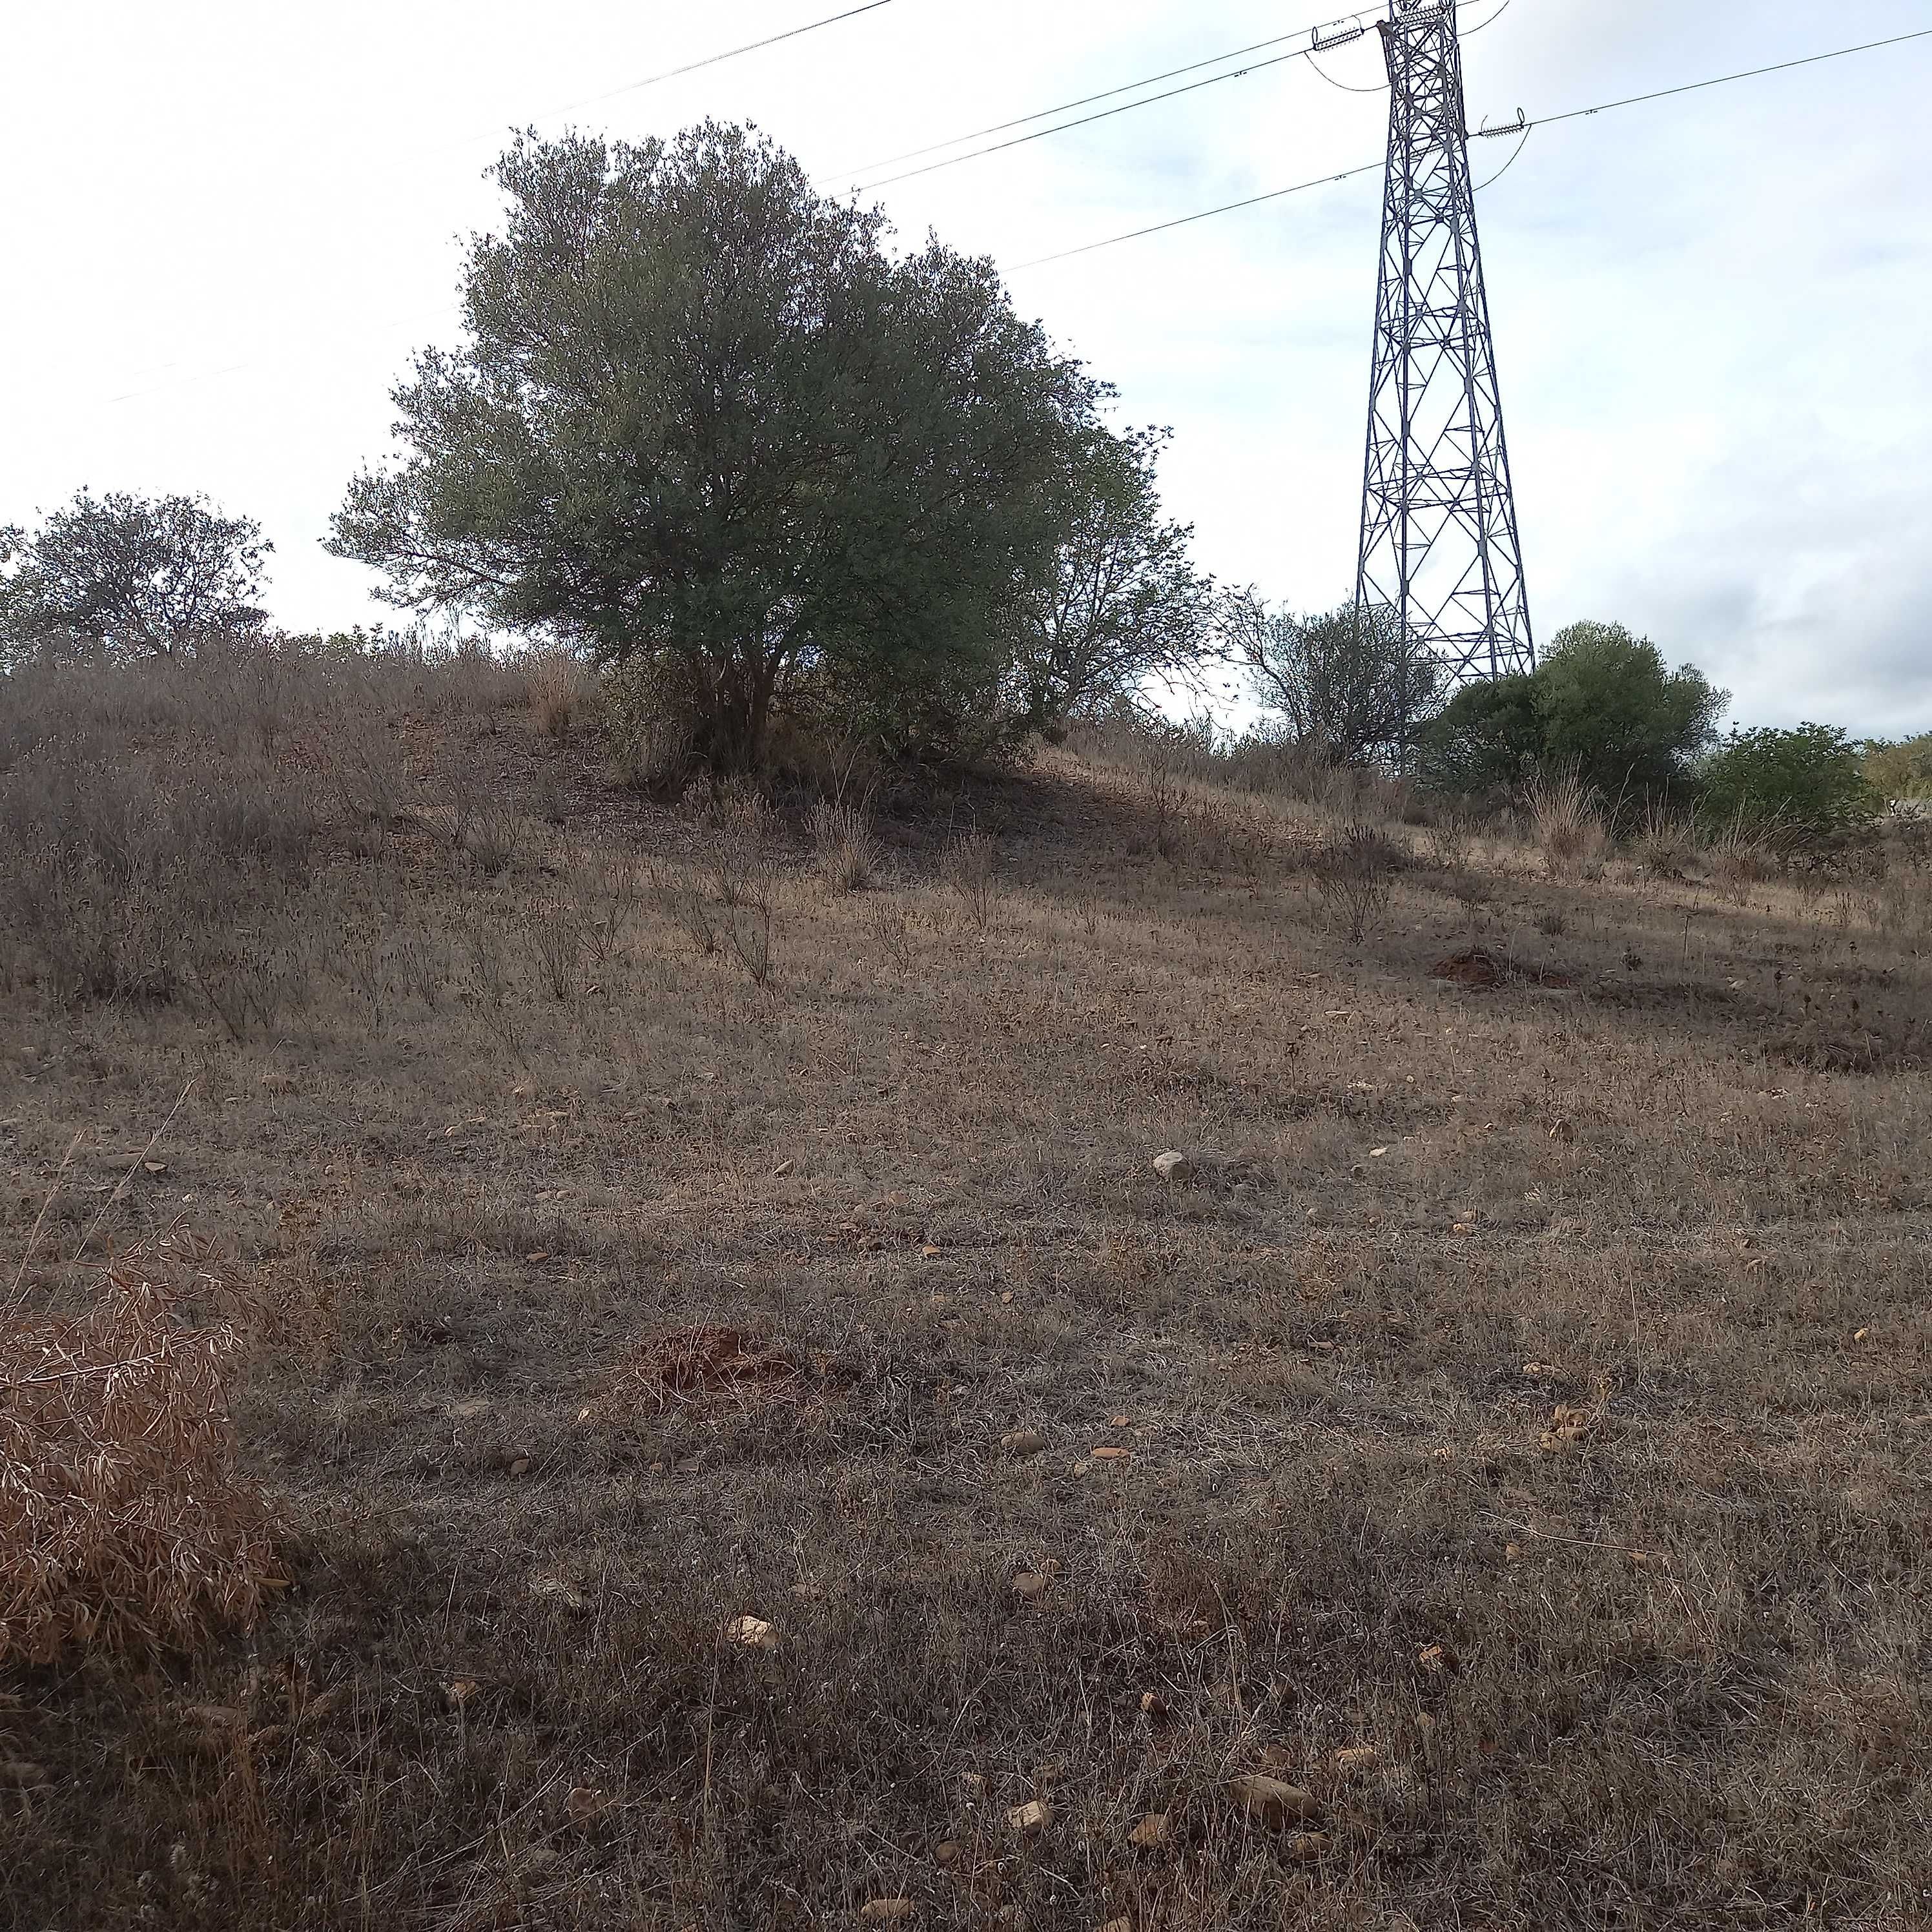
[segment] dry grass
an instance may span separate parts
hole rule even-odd
[[[291,1582],[254,1628],[134,1669],[9,1670],[0,1690],[0,1759],[40,1767],[40,1788],[0,1796],[8,1910],[24,1925],[727,1927],[855,1923],[868,1901],[909,1898],[927,1926],[1678,1925],[1910,1927],[1925,1919],[1928,1369],[1929,954],[1902,851],[1884,877],[1665,880],[1609,858],[1594,881],[1551,877],[1535,845],[1464,827],[1444,863],[1396,865],[1359,943],[1318,912],[1309,869],[1346,802],[1220,782],[1211,762],[1162,777],[1100,743],[940,800],[881,800],[876,889],[826,892],[808,824],[738,794],[661,808],[614,786],[597,737],[470,694],[459,670],[376,668],[338,691],[304,671],[274,731],[272,772],[322,772],[346,729],[391,745],[410,788],[380,852],[328,789],[287,904],[310,962],[306,1000],[237,1037],[194,997],[66,998],[8,880],[0,905],[17,962],[0,1004],[0,1200],[22,1244],[76,1129],[85,1133],[22,1284],[34,1319],[70,1318],[82,1286],[62,1264],[130,1169],[123,1121],[155,1120],[196,1075],[154,1174],[140,1164],[104,1230],[124,1244],[189,1215],[227,1232],[272,1328],[234,1380],[242,1476],[270,1498]],[[566,802],[565,827],[530,823],[494,874],[452,838],[454,782],[520,814],[542,770]],[[128,764],[200,715],[194,696],[151,680],[88,714]],[[580,935],[561,998],[532,918]],[[741,916],[769,936],[762,985],[727,934]],[[40,755],[52,704],[0,764]],[[1306,1792],[1270,1811],[1250,1774]]]
[[[1596,790],[1574,770],[1538,772],[1530,782],[1527,801],[1535,838],[1551,877],[1566,879],[1593,874],[1609,850],[1611,841]]]
[[[580,658],[567,651],[553,650],[532,652],[522,662],[530,706],[538,730],[545,736],[560,740],[568,737],[572,725],[595,688],[595,677]]]
[[[54,1663],[80,1649],[102,1658],[140,1658],[194,1643],[214,1629],[251,1624],[269,1592],[280,1585],[265,1507],[253,1485],[238,1476],[226,1385],[244,1338],[226,1321],[196,1325],[184,1310],[182,1276],[202,1298],[222,1284],[194,1269],[192,1245],[164,1236],[149,1254],[132,1251],[103,1270],[82,1312],[0,1312],[0,1669]]]
[[[810,812],[809,826],[814,857],[821,877],[830,890],[842,892],[860,891],[878,881],[884,856],[862,807],[842,800],[821,800],[814,802]]]

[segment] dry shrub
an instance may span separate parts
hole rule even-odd
[[[1610,836],[1594,789],[1574,768],[1538,773],[1531,782],[1527,800],[1537,843],[1552,876],[1572,877],[1598,867],[1610,847]]]
[[[590,687],[586,667],[578,658],[568,651],[557,650],[532,653],[524,666],[528,704],[543,734],[558,740],[566,737],[577,714],[586,700]]]
[[[1791,842],[1775,824],[1748,819],[1742,812],[1720,825],[1711,836],[1703,856],[1718,892],[1735,902],[1742,903],[1752,886],[1776,877],[1784,868]]]
[[[47,1664],[76,1644],[110,1655],[190,1646],[218,1625],[249,1624],[279,1578],[265,1504],[238,1475],[225,1378],[243,1341],[232,1322],[190,1326],[165,1274],[136,1252],[104,1270],[93,1306],[76,1317],[13,1312],[0,1320],[0,1664]]]
[[[208,741],[184,738],[146,756],[88,736],[54,736],[38,742],[0,776],[0,923],[37,962],[55,997],[70,1003],[96,999],[172,999],[193,980],[214,975],[239,921],[259,931],[281,926],[308,879],[314,818],[296,782],[259,764],[231,762]]]
[[[1394,875],[1404,856],[1385,834],[1374,826],[1357,824],[1337,833],[1318,848],[1310,861],[1310,874],[1316,891],[1327,906],[1344,922],[1350,943],[1360,942],[1369,922],[1388,902]]]
[[[486,796],[476,801],[469,814],[467,832],[468,850],[487,875],[494,878],[508,871],[516,859],[527,827],[524,815],[509,800]]]
[[[714,897],[728,909],[745,904],[769,910],[770,896],[778,876],[779,866],[770,806],[754,786],[736,778],[710,789],[695,802],[700,829],[698,842]]]
[[[866,929],[892,962],[902,970],[909,970],[914,956],[916,928],[915,914],[886,896],[874,899],[868,909]]]
[[[1475,825],[1473,813],[1462,804],[1453,802],[1441,808],[1425,830],[1424,843],[1430,862],[1442,872],[1453,876],[1467,872],[1473,853]]]
[[[1696,843],[1694,823],[1689,817],[1654,800],[1648,802],[1634,843],[1634,857],[1652,874],[1668,880],[1682,879],[1696,855]]]
[[[526,941],[542,984],[554,1000],[569,1001],[576,992],[586,946],[585,927],[580,909],[571,898],[554,892],[538,900],[524,923]]]
[[[822,880],[833,892],[859,892],[874,882],[882,866],[883,853],[860,806],[822,799],[814,804],[810,817],[810,829],[816,863]]]
[[[975,928],[983,932],[987,926],[995,889],[996,844],[988,835],[976,832],[957,836],[948,845],[941,864],[945,883],[959,898]]]
[[[653,866],[650,874],[651,899],[662,915],[686,936],[699,956],[710,956],[718,950],[718,929],[700,886],[688,872],[673,868],[662,868]]]

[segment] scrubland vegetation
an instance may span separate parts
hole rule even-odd
[[[460,348],[424,355],[395,395],[401,446],[350,484],[331,545],[378,570],[411,631],[291,638],[264,614],[262,532],[194,497],[82,496],[0,543],[0,1913],[23,1928],[993,1928],[1911,1926],[1928,1920],[1926,1703],[1932,862],[1925,740],[1864,746],[1822,725],[1718,735],[1726,694],[1618,624],[1571,625],[1526,676],[1448,691],[1430,649],[1388,611],[1300,614],[1200,574],[1156,486],[1163,431],[1117,426],[1106,386],[1013,311],[994,270],[931,242],[908,254],[752,130],[706,126],[670,142],[522,142],[499,165],[505,225],[470,250]],[[1153,710],[1233,676],[1262,713],[1245,736]]]
[[[0,1161],[8,1338],[0,1415],[0,1891],[21,1926],[1100,1926],[1918,1924],[1924,1918],[1928,1039],[1928,859],[1912,825],[1792,852],[1659,812],[1617,824],[1574,773],[1480,812],[1276,745],[1094,723],[1003,773],[918,776],[850,758],[811,782],[700,782],[667,799],[634,785],[622,685],[572,660],[284,646],[158,664],[16,670],[0,721]]]

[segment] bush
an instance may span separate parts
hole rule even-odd
[[[1340,915],[1351,944],[1360,941],[1368,924],[1388,902],[1394,874],[1404,856],[1379,829],[1356,824],[1334,835],[1313,856],[1310,872],[1318,893],[1332,910]]]
[[[1862,752],[1839,728],[1808,722],[1793,729],[1734,731],[1704,766],[1699,779],[1701,801],[1707,817],[1724,824],[1778,829],[1790,838],[1810,842],[1846,828],[1870,824],[1883,801],[1866,777]]]
[[[1418,738],[1416,774],[1432,788],[1468,794],[1510,791],[1523,785],[1537,770],[1573,772],[1622,819],[1644,798],[1667,798],[1686,786],[1729,699],[1690,665],[1670,670],[1658,646],[1616,624],[1583,622],[1570,626],[1552,640],[1534,673],[1465,686]]]
[[[1412,637],[1398,614],[1384,605],[1360,608],[1350,602],[1327,613],[1300,616],[1286,610],[1270,611],[1251,591],[1224,598],[1220,614],[1223,658],[1246,677],[1258,702],[1277,716],[1283,735],[1331,764],[1360,765],[1384,761],[1410,742],[1443,704],[1444,678],[1441,662]]]
[[[1538,773],[1531,782],[1528,802],[1538,843],[1549,872],[1555,877],[1573,877],[1598,866],[1609,848],[1610,839],[1595,791],[1574,767],[1568,771]]]
[[[85,736],[69,736],[41,743],[0,776],[0,918],[37,957],[56,996],[65,1001],[117,998],[173,999],[194,968],[234,950],[237,916],[245,908],[264,960],[296,936],[284,916],[292,896],[307,884],[314,819],[298,788],[258,765],[218,765],[212,747],[183,742],[151,764]]]
[[[558,739],[565,738],[591,686],[583,661],[568,651],[554,650],[531,653],[525,664],[530,706],[544,735]]]
[[[680,794],[692,770],[697,730],[695,707],[674,663],[640,651],[605,669],[602,688],[604,730],[612,773],[620,784],[652,796],[672,797]]]
[[[1864,747],[1862,769],[1868,783],[1880,798],[1889,802],[1932,801],[1932,731],[1898,742],[1873,740]]]
[[[94,1306],[80,1316],[0,1315],[0,1665],[51,1664],[74,1646],[112,1655],[188,1646],[219,1624],[248,1624],[278,1578],[265,1504],[235,1472],[236,1438],[226,1402],[226,1377],[242,1342],[232,1325],[188,1326],[167,1273],[136,1253],[104,1270]]]
[[[1516,674],[1464,686],[1417,736],[1412,766],[1417,780],[1427,789],[1451,795],[1480,798],[1507,796],[1527,781],[1546,752],[1543,727],[1535,706],[1535,680],[1529,675]]]
[[[883,854],[862,808],[848,803],[820,800],[814,805],[809,824],[815,860],[821,878],[833,891],[859,892],[874,882],[881,866]]]

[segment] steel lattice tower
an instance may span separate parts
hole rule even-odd
[[[1450,685],[1534,668],[1534,658],[1474,208],[1455,0],[1390,0],[1390,19],[1378,23],[1392,92],[1357,594],[1358,608],[1386,606],[1400,610],[1414,643],[1443,662]]]

